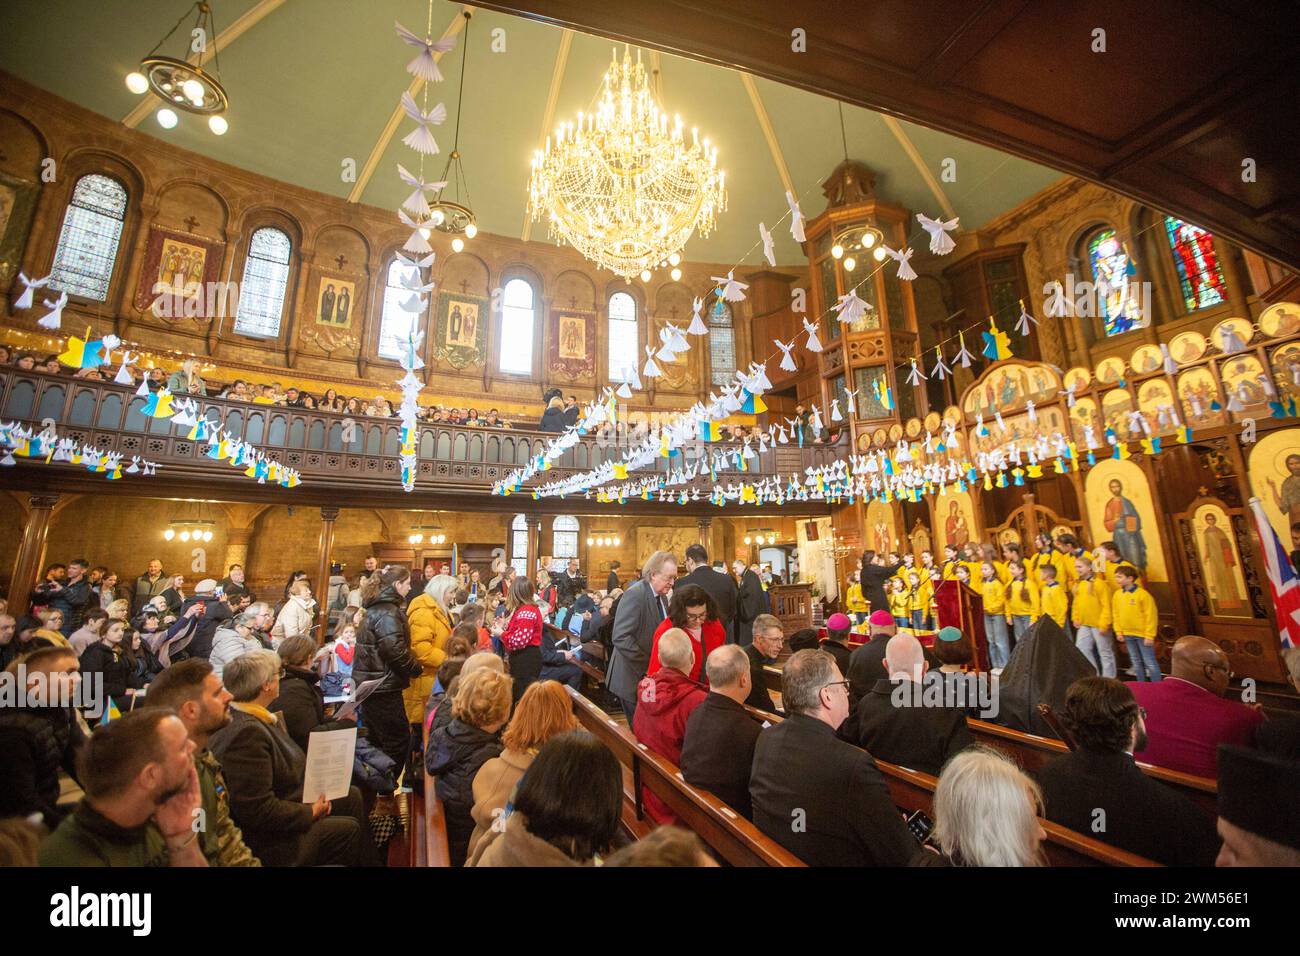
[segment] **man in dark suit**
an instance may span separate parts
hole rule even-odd
[[[653,554],[644,564],[641,579],[629,587],[619,599],[611,633],[612,651],[606,675],[606,686],[610,693],[617,697],[622,705],[630,727],[633,722],[637,701],[637,686],[648,670],[654,633],[668,614],[664,594],[672,588],[677,575],[677,565],[672,552],[660,551]]]
[[[557,586],[557,602],[560,607],[570,607],[579,595],[585,591],[587,586],[587,578],[579,571],[579,560],[575,557],[568,560],[566,571],[562,572],[555,577],[555,582]]]
[[[827,635],[820,648],[833,656],[842,674],[847,674],[851,655],[851,649],[848,645],[849,634],[851,630],[851,623],[847,615],[839,612],[830,616],[826,622]]]
[[[836,738],[834,733],[849,713],[848,684],[829,655],[809,649],[790,656],[783,671],[782,692],[788,716],[783,722],[761,732],[756,747],[750,782],[754,822],[759,829],[810,866],[905,866],[922,852],[909,832],[869,754]]]
[[[691,584],[699,586],[712,597],[717,608],[719,618],[724,625],[728,643],[736,643],[735,632],[735,618],[738,593],[735,581],[729,576],[714,570],[709,564],[706,549],[699,543],[686,548],[685,561],[688,573],[679,581],[678,585]]]
[[[710,693],[691,713],[687,720],[679,768],[686,783],[709,791],[747,819],[752,819],[749,783],[755,745],[763,726],[744,710],[743,703],[750,693],[751,679],[748,654],[735,645],[725,645],[710,654],[705,664]]]
[[[771,713],[778,713],[778,709],[769,692],[763,667],[775,665],[785,641],[782,627],[776,616],[763,614],[753,621],[753,641],[742,648],[750,662],[750,692],[744,703],[752,707]]]
[[[887,641],[885,662],[891,678],[876,681],[870,692],[859,701],[853,714],[840,729],[841,738],[864,748],[876,758],[936,776],[949,757],[976,743],[967,726],[965,710],[954,706],[935,706],[923,702],[927,665],[920,642],[912,635],[896,635]],[[931,681],[942,681],[936,671]]]
[[[864,599],[868,601],[872,612],[882,609],[888,610],[889,606],[885,588],[886,581],[897,573],[903,564],[897,563],[890,565],[885,564],[883,556],[872,550],[863,551],[860,573],[860,583]]]
[[[1115,679],[1095,676],[1078,679],[1068,688],[1060,719],[1076,742],[1076,749],[1052,759],[1038,770],[1048,819],[1111,845],[1169,866],[1213,866],[1219,844],[1214,821],[1185,797],[1148,776],[1136,764],[1132,754],[1147,742],[1143,712],[1128,687]]]
[[[868,642],[853,650],[850,656],[848,672],[851,699],[855,705],[873,689],[875,682],[889,677],[885,667],[886,646],[889,640],[897,634],[897,626],[893,618],[887,610],[872,611],[868,621],[871,636]],[[942,664],[929,649],[922,648],[927,666],[937,670]]]
[[[616,561],[611,561],[606,583],[606,594],[620,587],[620,580],[618,575],[618,571],[621,566],[620,562]]]
[[[736,626],[736,644],[749,645],[752,641],[753,625],[756,618],[767,611],[766,597],[759,576],[740,560],[733,561],[733,572],[738,584]]]

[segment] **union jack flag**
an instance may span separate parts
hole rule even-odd
[[[1283,649],[1300,646],[1300,578],[1291,564],[1289,554],[1273,528],[1258,498],[1250,498],[1250,504],[1262,546],[1262,553],[1276,611],[1277,623]]]

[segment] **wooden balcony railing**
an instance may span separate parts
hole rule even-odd
[[[186,438],[189,428],[141,414],[144,399],[135,395],[133,388],[108,382],[6,368],[0,371],[0,420],[21,422],[39,430],[51,422],[60,436],[122,454],[128,461],[135,454],[160,464],[159,475],[248,482],[238,470],[219,467],[204,456],[208,443]],[[396,418],[351,417],[333,412],[259,405],[206,397],[199,402],[204,414],[276,461],[300,471],[303,485],[331,484],[359,490],[400,491],[400,424]],[[417,490],[488,494],[493,484],[543,451],[556,435],[521,429],[500,430],[433,423],[419,425]],[[780,473],[785,475],[847,454],[847,441],[833,445],[781,446],[758,454],[744,474],[747,479]],[[621,457],[626,445],[589,436],[564,453],[545,478],[553,481]],[[731,468],[719,474],[719,481],[734,480],[743,473]],[[343,442],[349,419],[354,423],[351,442]],[[667,459],[660,459],[655,469],[667,472]],[[653,471],[630,471],[630,478]]]

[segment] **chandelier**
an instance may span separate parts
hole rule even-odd
[[[155,115],[159,125],[166,129],[173,129],[180,122],[175,109],[207,116],[209,129],[216,135],[225,135],[229,124],[224,114],[229,106],[228,96],[220,80],[219,58],[215,47],[216,29],[210,5],[201,0],[192,6],[195,18],[185,50],[190,54],[188,60],[157,54],[158,49],[170,39],[188,15],[189,10],[140,62],[138,69],[128,74],[124,81],[133,94],[142,95],[150,91],[164,102]],[[209,43],[216,67],[215,73],[205,71],[201,65],[209,55]]]
[[[680,259],[680,251],[695,230],[706,237],[714,225],[716,214],[726,208],[725,173],[717,168],[717,151],[692,128],[688,145],[679,116],[670,123],[650,89],[639,52],[634,62],[626,46],[621,63],[615,55],[605,76],[596,112],[578,113],[577,120],[563,122],[533,159],[528,208],[534,222],[546,213],[551,237],[570,244],[588,259],[626,279]]]

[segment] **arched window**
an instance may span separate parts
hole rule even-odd
[[[1185,306],[1189,312],[1225,302],[1227,297],[1226,283],[1215,251],[1212,233],[1173,217],[1166,217],[1165,226]]]
[[[639,359],[636,301],[627,292],[617,292],[610,296],[608,303],[609,324],[609,376],[611,381],[620,383],[631,379],[628,370],[637,366]]]
[[[1137,282],[1133,280],[1135,269],[1126,247],[1118,238],[1114,229],[1104,228],[1094,233],[1087,243],[1087,254],[1093,282],[1096,288],[1097,313],[1102,322],[1103,330],[1106,336],[1115,335],[1149,323],[1149,317],[1142,315]]]
[[[387,270],[379,334],[378,355],[382,358],[398,361],[403,357],[412,330],[417,326],[421,313],[408,312],[401,308],[402,303],[418,297],[418,293],[412,291],[406,286],[422,284],[419,269],[394,258]]]
[[[97,301],[106,301],[124,224],[127,196],[125,188],[116,180],[101,174],[88,174],[78,179],[66,210],[51,271],[50,288]]]
[[[711,370],[711,384],[720,386],[729,384],[733,379],[736,368],[735,340],[731,306],[718,296],[713,306],[708,312],[709,342]]]
[[[533,372],[533,346],[536,312],[534,304],[535,298],[532,286],[525,279],[515,278],[507,282],[503,290],[501,339],[499,357],[500,372],[527,375]]]
[[[526,515],[519,514],[514,517],[511,527],[511,564],[519,575],[527,576],[529,571],[527,562],[528,540],[528,525]]]
[[[252,235],[245,264],[234,328],[235,333],[256,337],[273,338],[279,336],[289,275],[289,267],[292,244],[287,233],[272,227],[264,227],[256,230]]]
[[[552,558],[565,560],[578,556],[579,520],[575,517],[562,515],[555,518],[553,524],[553,539]]]

